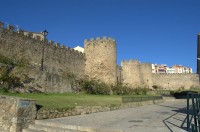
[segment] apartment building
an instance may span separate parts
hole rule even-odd
[[[179,73],[180,74],[193,73],[192,70],[193,69],[185,66],[179,65],[175,65],[171,67],[169,67],[165,64],[152,64],[152,73],[165,73],[170,74]]]

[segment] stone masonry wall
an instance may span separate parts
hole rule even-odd
[[[25,60],[29,62],[29,67],[22,70],[21,74],[27,75],[32,81],[28,84],[23,84],[29,87],[37,87],[41,89],[46,92],[66,92],[70,91],[77,86],[76,81],[77,79],[84,78],[86,74],[90,79],[94,79],[99,80],[108,84],[116,84],[117,82],[121,82],[129,85],[133,87],[145,87],[152,88],[153,85],[157,85],[164,88],[171,88],[176,89],[182,87],[188,88],[192,86],[196,86],[199,85],[199,80],[196,74],[165,74],[161,75],[157,74],[152,74],[151,68],[151,64],[147,63],[140,64],[140,62],[131,60],[122,62],[122,69],[117,68],[116,59],[116,41],[110,38],[106,38],[106,37],[87,40],[84,41],[85,54],[82,53],[61,45],[52,41],[48,41],[43,38],[40,33],[29,32],[21,30],[15,31],[14,26],[8,26],[5,30],[4,25],[1,21],[0,24],[0,54],[14,60]],[[44,53],[44,71],[41,71],[41,67],[42,53]],[[15,73],[19,72],[16,67],[13,71]]]
[[[152,74],[153,78],[153,84],[161,87],[164,89],[171,90],[173,90],[181,88],[188,89],[192,86],[199,86],[199,79],[197,74]]]
[[[122,61],[121,65],[122,67],[122,81],[123,83],[128,85],[132,87],[139,87],[141,84],[141,79],[140,66],[140,62],[136,60],[131,60],[127,61]]]
[[[101,39],[99,38],[95,39],[97,40],[92,39],[88,41],[89,40],[85,40],[84,43],[85,55],[86,59],[85,66],[85,74],[90,77],[88,78],[99,80],[108,84],[116,84],[117,80],[117,74],[116,55],[116,41],[110,38],[105,38],[105,37]]]
[[[33,100],[26,99],[15,97],[4,96],[0,96],[0,131],[3,132],[21,132],[23,128],[27,128],[29,124],[34,123],[34,121],[36,117],[36,112],[35,101]]]
[[[150,88],[153,84],[152,72],[152,68],[150,63],[142,63],[140,66],[140,71],[142,78],[142,82],[143,86],[148,87],[146,88]]]
[[[163,89],[167,89],[174,90],[181,88],[188,89],[193,86],[199,86],[199,78],[197,74],[153,74],[152,71],[151,64],[149,63],[142,63],[142,65],[139,61],[135,60],[130,60],[128,61],[123,61],[121,65],[122,67],[122,82],[127,85],[134,88],[140,87],[143,88],[154,88],[151,86],[155,85]]]
[[[30,69],[28,76],[35,77],[40,81],[41,86],[49,87],[50,85],[52,90],[48,89],[47,91],[52,92],[58,91],[56,88],[61,87],[62,91],[69,91],[71,86],[71,82],[69,77],[78,78],[83,78],[85,73],[85,57],[82,53],[61,45],[52,41],[48,41],[43,38],[39,35],[21,30],[15,31],[13,26],[9,26],[5,29],[3,24],[4,23],[0,22],[0,54],[5,56],[14,60],[25,60],[29,62],[34,68]],[[42,57],[43,47],[44,49],[44,70],[42,73],[40,70]],[[55,83],[53,84],[52,82],[59,82],[59,86]],[[37,73],[39,72],[41,73],[37,75],[32,73]]]

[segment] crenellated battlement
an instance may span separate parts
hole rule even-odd
[[[121,65],[122,66],[127,64],[132,65],[141,65],[141,64],[139,60],[135,60],[129,59],[131,60],[122,60]]]
[[[141,67],[149,68],[151,71],[152,67],[152,64],[150,63],[141,63]]]
[[[44,37],[42,33],[38,32],[31,32],[21,29],[19,29],[14,26],[5,24],[2,22],[0,22],[0,54],[9,58],[14,61],[23,60],[24,64],[28,65],[26,71],[24,70],[20,71],[20,75],[25,74],[29,77],[34,79],[34,83],[27,84],[34,88],[38,86],[41,91],[50,92],[68,92],[73,90],[72,82],[75,80],[68,76],[68,74],[73,75],[78,80],[85,76],[85,54],[84,54],[57,42],[49,40]]]
[[[93,45],[91,46],[98,46],[104,44],[110,45],[114,45],[115,47],[116,43],[115,39],[114,39],[110,37],[107,38],[106,36],[102,37],[103,38],[99,37],[95,38],[97,39],[91,38],[89,40],[85,39],[84,41],[84,45],[85,47]]]
[[[33,32],[26,31],[22,29],[16,29],[15,26],[9,25],[6,26],[8,27],[4,27],[4,23],[2,22],[0,22],[0,28],[4,30],[5,32],[9,31],[10,32],[16,33],[23,36],[28,37],[30,39],[35,39],[39,41],[44,41],[44,37],[41,33]]]
[[[15,33],[21,36],[23,36],[31,40],[32,39],[39,42],[40,43],[44,42],[44,38],[45,37],[41,34],[43,33],[32,32],[26,31],[22,29],[17,29],[13,26],[11,25],[7,25],[7,26],[5,29],[4,24],[3,22],[0,22],[0,29],[3,29],[6,33],[7,31]],[[49,46],[53,48],[53,47],[57,49],[61,49],[65,51],[65,52],[69,52],[74,55],[77,54],[79,56],[84,56],[84,54],[82,53],[77,52],[77,51],[72,48],[67,47],[64,45],[61,46],[61,44],[57,42],[51,40],[47,41],[49,40],[45,40],[46,41],[48,42],[46,43],[42,43],[46,45],[45,46],[49,47]]]
[[[86,75],[91,79],[96,79],[108,84],[114,84],[118,81],[136,88],[141,87],[151,88],[154,85],[160,86],[164,88],[169,87],[177,88],[183,85],[188,88],[192,85],[199,85],[199,79],[197,74],[152,74],[152,68],[151,63],[142,63],[138,60],[133,59],[127,60],[123,60],[121,63],[121,68],[118,67],[118,71],[117,72],[116,55],[116,43],[115,39],[108,37],[101,37],[86,39],[84,41],[84,53],[78,51],[57,42],[44,38],[43,34],[38,32],[31,32],[20,29],[15,28],[15,26],[10,25],[6,25],[2,22],[0,22],[0,53],[11,58],[22,59],[28,60],[32,64],[43,65],[45,70],[52,67],[55,71],[66,71],[72,73],[77,76],[77,77],[81,75],[82,77]]]

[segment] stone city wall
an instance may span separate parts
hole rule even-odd
[[[91,79],[99,80],[108,84],[116,84],[117,82],[121,82],[135,88],[138,87],[145,87],[152,88],[153,85],[157,85],[165,89],[169,87],[175,89],[182,87],[189,88],[189,87],[198,85],[198,77],[192,73],[192,75],[188,74],[183,75],[181,74],[176,75],[172,74],[168,75],[166,74],[160,75],[156,74],[152,74],[151,63],[141,63],[135,60],[123,61],[122,66],[117,68],[116,59],[116,41],[113,39],[104,37],[102,38],[99,37],[95,39],[91,38],[90,40],[84,40],[84,46],[85,54],[59,44],[52,41],[48,41],[43,38],[40,33],[29,32],[21,30],[15,31],[14,26],[8,26],[5,30],[4,24],[0,22],[0,54],[13,59],[14,60],[24,60],[28,61],[31,66],[27,70],[26,74],[33,80],[29,86],[40,87],[47,92],[67,92],[72,90],[77,85],[76,80],[87,76]],[[44,70],[45,71],[41,72],[42,55],[44,52]]]
[[[34,67],[30,69],[30,71],[28,76],[35,77],[40,81],[40,85],[47,87],[51,86],[52,87],[46,91],[53,92],[58,91],[57,88],[61,86],[62,91],[69,91],[71,84],[71,77],[79,78],[83,78],[85,73],[85,58],[84,54],[68,47],[62,46],[58,43],[52,41],[44,40],[39,33],[33,33],[21,30],[15,31],[14,27],[9,25],[5,30],[4,25],[1,21],[0,23],[0,54],[14,60],[24,60]],[[42,54],[44,53],[44,70],[45,71],[41,72],[41,68]],[[40,72],[40,75],[34,74]],[[59,85],[55,84],[59,81]],[[46,80],[42,82],[42,80]],[[42,78],[39,77],[42,76]]]
[[[15,97],[4,96],[0,96],[0,131],[3,132],[21,132],[23,128],[27,128],[29,124],[34,123],[34,121],[36,117],[36,109],[35,104],[36,106],[35,100],[26,99]]]
[[[183,89],[189,89],[190,87],[194,87],[199,86],[199,78],[197,74],[153,74],[152,71],[151,64],[149,63],[142,63],[142,65],[139,61],[135,60],[130,60],[128,61],[122,61],[122,82],[127,85],[134,88],[140,87],[143,88],[154,88],[151,86],[157,86],[163,89],[167,89],[174,90],[182,88]]]
[[[172,90],[181,89],[179,88],[186,89],[190,89],[190,87],[195,86],[193,87],[198,86],[199,86],[199,78],[197,74],[152,74],[153,78],[153,84],[163,88],[163,89]]]

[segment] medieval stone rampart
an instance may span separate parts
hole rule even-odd
[[[84,65],[85,59],[84,61],[84,56],[82,53],[70,48],[63,45],[61,45],[52,41],[49,41],[45,40],[45,43],[42,37],[31,33],[21,30],[15,32],[15,31],[13,26],[8,26],[5,30],[2,25],[1,27],[0,34],[0,44],[1,48],[0,49],[0,53],[8,57],[9,57],[17,59],[24,59],[29,60],[29,62],[33,64],[40,65],[41,63],[43,48],[44,46],[44,67],[53,67],[57,69],[61,69],[70,71],[75,74],[80,74],[84,75]]]
[[[171,90],[184,88],[182,89],[188,89],[193,86],[199,86],[199,79],[197,74],[152,74],[153,78],[153,84],[163,88],[164,89],[169,89]]]
[[[85,74],[90,77],[88,78],[99,80],[106,83],[111,84],[116,84],[117,80],[117,74],[116,55],[116,41],[113,39],[104,37],[102,38],[99,37],[95,39],[91,38],[90,40],[84,40],[84,46],[86,62],[85,63]]]
[[[71,85],[69,80],[71,80],[68,76],[73,77],[80,78],[84,77],[85,73],[85,58],[84,54],[75,50],[60,44],[53,41],[44,40],[44,37],[41,36],[40,33],[35,33],[29,32],[22,30],[18,30],[16,31],[14,27],[9,25],[4,29],[4,24],[0,21],[0,54],[14,60],[25,60],[34,67],[30,72],[29,76],[33,77],[40,82],[41,87],[46,87],[47,91],[51,92],[56,92],[63,91],[65,92],[70,90]],[[42,73],[40,70],[42,58],[44,52],[44,70]],[[34,70],[34,74],[30,73]],[[39,72],[41,75],[36,74]],[[58,86],[60,89],[62,90],[58,90]],[[68,79],[63,79],[68,77]]]
[[[143,88],[151,88],[151,89],[156,86],[157,87],[164,89],[176,90],[177,89],[188,89],[194,86],[194,87],[199,86],[199,79],[197,74],[153,74],[152,72],[152,68],[150,63],[140,63],[139,61],[135,60],[131,60],[127,61],[122,61],[121,65],[122,67],[122,83],[134,88],[140,87]]]
[[[15,31],[15,27],[8,25],[6,29],[1,21],[0,24],[0,54],[14,60],[26,60],[31,65],[26,71],[27,75],[34,80],[29,86],[32,87],[41,87],[44,91],[49,92],[67,92],[72,90],[77,85],[73,83],[78,79],[85,77],[85,75],[91,79],[95,79],[108,84],[124,83],[134,88],[141,87],[152,88],[152,86],[158,86],[164,89],[169,89],[188,88],[199,85],[199,80],[196,74],[152,74],[152,68],[150,63],[140,63],[139,61],[135,60],[124,61],[121,63],[121,67],[117,67],[116,60],[116,42],[114,39],[105,37],[101,38],[99,37],[95,39],[93,37],[89,40],[84,40],[84,50],[85,54],[82,53],[53,41],[49,41],[44,38],[41,33],[30,32],[22,30]],[[44,52],[44,71],[41,71],[42,57]]]

